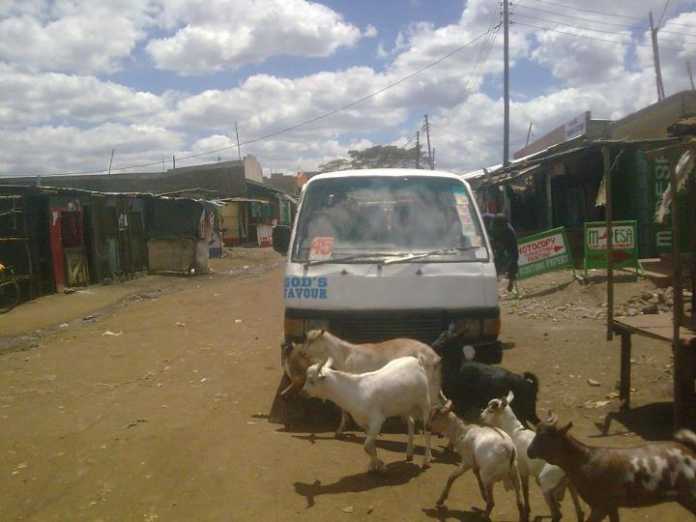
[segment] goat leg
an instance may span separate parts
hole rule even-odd
[[[553,491],[544,491],[543,495],[551,513],[552,522],[558,522],[561,520],[562,516],[559,505],[559,502],[555,493],[557,492]],[[578,522],[584,522],[581,518]]]
[[[520,522],[527,522],[529,517],[528,484],[528,476],[527,479],[527,497],[524,503],[520,490],[521,482],[519,471],[516,465],[512,467],[512,468],[509,474],[512,485],[515,492],[517,505],[520,519]],[[491,495],[491,501],[492,499],[492,493]]]
[[[568,490],[574,505],[577,517],[578,522],[584,522],[584,515],[577,490],[574,484],[568,479],[567,484]]]
[[[445,487],[442,492],[436,504],[436,508],[443,508],[446,500],[448,496],[453,483],[458,478],[470,468],[466,464],[462,464],[451,474],[446,483]]]
[[[519,474],[521,486],[523,500],[524,514],[525,520],[528,519],[529,515],[531,511],[529,497],[529,475],[523,475]],[[513,485],[515,482],[513,480]]]
[[[408,427],[408,439],[406,451],[406,459],[409,463],[413,460],[414,446],[414,442],[415,422],[413,417],[409,416],[406,418]]]
[[[493,493],[493,489],[494,483],[490,483],[485,485],[486,497],[486,503],[485,514],[486,518],[490,519],[490,515],[495,505]],[[519,502],[519,487],[517,491],[518,495],[518,504]]]
[[[614,508],[612,512],[611,510],[609,513],[609,516],[610,522],[619,522],[619,519],[618,508]]]
[[[376,439],[381,430],[383,419],[375,419],[370,422],[364,445],[364,449],[370,457],[369,471],[373,471],[380,472],[384,470],[384,462],[377,457],[376,444]]]
[[[348,418],[348,414],[345,410],[341,410],[341,417],[339,425],[336,431],[335,436],[337,438],[341,438],[345,429],[347,422]]]
[[[431,446],[431,438],[430,413],[430,409],[426,407],[421,414],[423,417],[424,428],[423,430],[425,446],[424,457],[422,467],[424,469],[429,468],[432,459]]]

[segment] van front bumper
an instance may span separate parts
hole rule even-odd
[[[378,342],[400,337],[415,339],[430,345],[446,330],[454,323],[458,344],[484,345],[493,343],[497,340],[500,330],[500,307],[472,308],[456,310],[426,310],[334,311],[287,308],[285,312],[285,341],[303,342],[306,332],[315,329],[326,329],[343,339],[355,343]]]

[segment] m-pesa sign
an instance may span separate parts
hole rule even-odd
[[[638,259],[637,234],[637,222],[633,220],[612,221],[612,267],[617,268],[623,268],[630,267],[639,268]],[[608,265],[608,235],[606,222],[586,222],[584,226],[584,246],[585,254],[584,265],[585,271],[592,268],[606,269]]]
[[[564,228],[560,227],[537,234],[523,238],[518,241],[518,251],[519,257],[518,261],[519,271],[518,278],[522,279],[550,271],[573,266],[572,258]]]

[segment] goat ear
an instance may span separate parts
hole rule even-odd
[[[550,410],[549,409],[547,418],[545,421],[547,424],[555,426],[558,421],[558,419],[556,415]]]
[[[563,427],[558,430],[561,434],[565,435],[573,426],[573,424],[574,423],[570,422],[565,426]]]
[[[444,414],[448,414],[452,410],[453,404],[451,400],[447,400],[443,407],[442,407],[440,411]]]
[[[306,343],[310,343],[316,340],[322,336],[324,332],[323,328],[322,330],[310,330],[306,335]]]
[[[511,404],[513,402],[514,398],[514,394],[512,390],[510,390],[507,395],[505,399],[505,401],[508,403],[506,404]]]

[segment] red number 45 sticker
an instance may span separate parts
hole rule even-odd
[[[335,238],[333,237],[315,237],[312,241],[310,249],[309,258],[311,260],[316,260],[329,259],[332,255]]]

